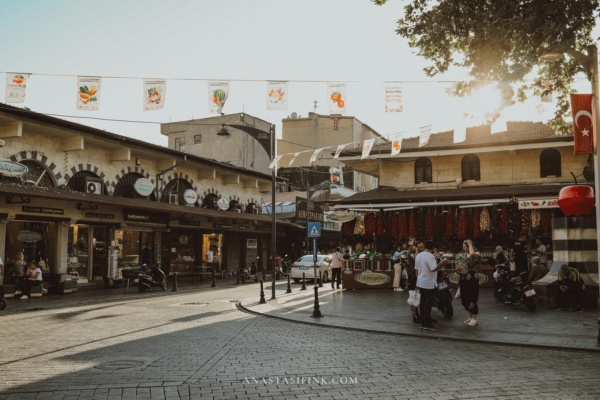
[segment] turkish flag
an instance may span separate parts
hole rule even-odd
[[[594,152],[594,144],[593,140],[594,136],[594,129],[593,124],[594,118],[592,108],[592,94],[570,94],[573,119],[574,137],[574,154],[589,154]]]

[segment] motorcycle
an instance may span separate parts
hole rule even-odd
[[[256,261],[252,261],[250,267],[245,267],[241,269],[240,274],[240,279],[243,284],[250,280],[254,280],[254,282],[258,282],[258,277],[257,272],[258,270]],[[246,260],[247,264],[250,261]]]
[[[536,299],[537,295],[528,277],[529,273],[526,271],[520,273],[518,277],[511,277],[510,269],[505,263],[496,265],[496,270],[493,275],[500,287],[497,294],[497,300],[506,305],[511,305],[517,303],[525,304],[526,308],[531,312],[535,312],[536,308]]]
[[[166,291],[166,283],[165,274],[160,268],[158,264],[152,267],[148,267],[145,263],[137,273],[136,278],[133,282],[138,284],[138,291],[141,293],[148,291],[153,287],[161,287],[162,291]]]
[[[282,264],[281,265],[277,267],[277,274],[276,279],[286,278],[291,270],[291,268],[292,262],[288,255],[286,254],[282,260]]]
[[[442,314],[446,319],[452,319],[454,312],[452,302],[452,298],[450,286],[448,278],[443,276],[443,272],[445,268],[441,268],[438,272],[437,277],[437,282],[433,299],[433,306],[437,308]]]

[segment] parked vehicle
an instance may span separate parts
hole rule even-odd
[[[305,255],[294,262],[291,266],[291,270],[290,274],[292,279],[297,283],[302,279],[302,274],[304,273],[307,280],[315,280],[314,271],[313,255]],[[331,255],[317,255],[317,279],[320,270],[324,283],[327,282],[331,275],[330,270],[330,264],[332,259]]]
[[[136,278],[133,282],[138,284],[138,289],[140,293],[148,291],[153,287],[161,287],[162,291],[166,291],[166,277],[164,272],[160,269],[160,265],[155,265],[149,268],[145,263],[138,273]]]
[[[452,302],[452,298],[451,291],[448,278],[443,276],[444,267],[438,271],[437,280],[437,284],[433,300],[433,306],[437,308],[442,314],[446,319],[452,319],[454,312]]]
[[[511,272],[509,266],[505,263],[496,265],[495,269],[494,278],[500,285],[497,295],[497,300],[507,305],[518,303],[526,304],[525,305],[530,312],[535,312],[536,308],[536,299],[537,295],[532,285],[529,281],[529,272],[525,271],[521,273],[518,277],[511,277]]]
[[[6,309],[7,305],[7,303],[5,299],[4,298],[0,298],[0,310],[2,310]]]
[[[242,283],[246,283],[248,281],[254,280],[254,282],[258,282],[259,279],[257,274],[258,270],[257,266],[257,262],[256,259],[255,261],[249,262],[251,263],[250,267],[245,267],[241,269],[240,274],[240,279]],[[246,264],[250,261],[246,260]],[[257,256],[257,261],[259,258]]]
[[[277,267],[277,274],[276,279],[286,278],[288,275],[291,269],[292,262],[288,255],[286,254],[282,260],[282,261],[281,265]]]

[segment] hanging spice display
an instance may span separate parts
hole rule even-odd
[[[424,238],[425,236],[425,224],[426,214],[424,210],[419,209],[417,212],[417,230],[416,234],[418,238]]]
[[[375,213],[368,213],[365,217],[365,235],[367,236],[371,236],[375,234],[376,224],[376,220]]]
[[[396,238],[400,236],[400,232],[399,225],[400,215],[393,213],[390,217],[391,221],[391,225],[390,230],[392,237]]]
[[[355,226],[357,221],[355,218],[355,220],[347,222],[342,224],[342,230],[341,228],[342,234],[344,239],[347,240],[351,239],[354,234]]]
[[[384,233],[383,216],[383,212],[378,212],[380,213],[377,213],[376,230],[376,233],[377,237],[382,237]]]
[[[451,238],[454,237],[454,215],[450,209],[449,209],[447,214],[446,215],[445,234],[447,238]]]
[[[442,237],[444,232],[444,214],[435,212],[437,213],[434,216],[434,239],[438,239]]]
[[[484,207],[481,212],[480,217],[480,231],[484,233],[489,232],[491,229],[491,219],[490,214],[487,208]]]
[[[501,231],[501,213],[496,206],[492,206],[492,210],[490,214],[490,227],[489,232],[493,234],[494,235],[499,234]]]
[[[520,218],[521,222],[521,232],[524,233],[529,231],[530,223],[529,215],[527,210],[521,210],[521,214]]]
[[[476,208],[473,213],[473,237],[475,238],[479,237],[481,232],[480,229],[480,212],[479,208]]]
[[[354,229],[354,235],[360,236],[364,236],[365,234],[365,218],[362,214],[358,216],[357,215],[356,222]]]
[[[458,238],[462,240],[467,238],[467,233],[468,235],[467,228],[467,224],[468,226],[467,219],[467,214],[464,209],[460,214],[459,216],[458,223]]]
[[[552,227],[552,214],[551,210],[547,209],[546,209],[542,211],[542,224],[544,231],[544,233],[548,233],[551,231]]]
[[[428,212],[425,218],[425,238],[432,238],[434,234],[433,217],[433,215],[429,212]]]
[[[413,210],[410,215],[408,223],[408,236],[413,237],[416,235],[416,218],[414,210]]]
[[[521,232],[522,225],[521,222],[521,215],[520,211],[515,207],[512,207],[510,211],[509,210],[510,229],[510,233],[513,235],[518,236]]]
[[[509,214],[506,206],[503,206],[501,214],[501,219],[500,223],[501,233],[505,235],[509,233],[510,228],[509,227]]]
[[[403,237],[408,237],[409,233],[408,220],[405,212],[401,212],[399,222],[400,220],[400,236]]]
[[[453,237],[459,237],[459,219],[458,208],[455,209],[453,228]]]
[[[536,229],[540,227],[541,225],[541,218],[542,218],[541,214],[541,210],[535,209],[531,211],[531,227],[534,229]]]

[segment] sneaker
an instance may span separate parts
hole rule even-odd
[[[463,324],[467,325],[472,319],[470,316],[467,320],[463,321]]]
[[[399,292],[403,292],[405,290],[401,288],[398,288],[398,289]]]
[[[20,295],[22,292],[20,290],[16,290],[14,294],[16,295]]]
[[[28,296],[27,295],[23,295],[19,298],[22,300],[28,299]]]
[[[421,327],[420,328],[424,330],[429,330],[433,331],[438,330],[431,324],[427,324],[429,325],[421,325]]]
[[[468,323],[467,322],[467,326],[471,327],[478,326],[479,324],[478,320],[474,319],[470,319],[472,320]]]

